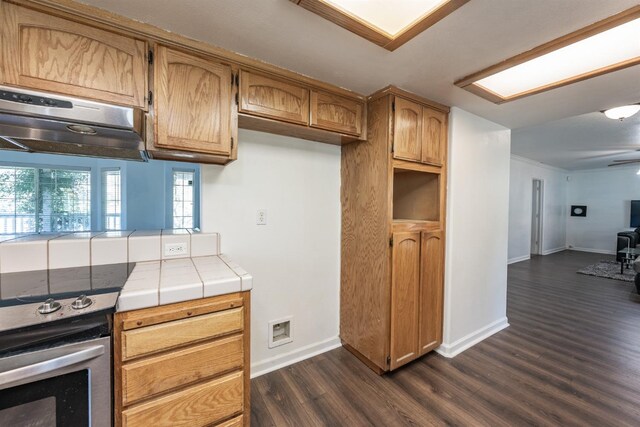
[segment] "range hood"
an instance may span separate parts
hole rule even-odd
[[[26,152],[46,153],[121,159],[125,160],[148,161],[142,136],[143,122],[143,111],[132,108],[118,106],[64,96],[0,86],[0,149],[14,150]]]

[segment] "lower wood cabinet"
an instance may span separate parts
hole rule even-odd
[[[229,426],[249,426],[249,319],[250,299],[248,291],[221,296],[116,314],[114,320],[114,360],[115,426]]]
[[[392,261],[390,351],[390,370],[395,369],[436,348],[442,341],[442,317],[443,277],[442,272],[443,256],[442,231],[429,231],[427,232],[399,232],[393,234]]]
[[[407,233],[395,233],[393,237],[391,297],[391,311],[390,366],[392,370],[417,357],[418,353],[418,342],[419,326],[418,319],[420,311],[419,299],[420,289],[420,232],[411,232]]]
[[[443,318],[444,250],[443,231],[437,231],[427,231],[421,233],[420,282],[419,305],[420,309],[419,318],[419,356],[436,349],[442,342]]]

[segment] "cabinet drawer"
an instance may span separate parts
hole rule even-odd
[[[175,427],[184,426],[192,427],[210,425],[243,411],[243,372],[238,372],[201,384],[180,391],[125,410],[122,415],[123,426],[132,427],[159,427],[168,426]]]
[[[243,426],[243,417],[242,415],[240,416],[232,419],[221,423],[216,425],[216,427],[239,427]]]
[[[362,132],[363,103],[358,101],[338,96],[327,92],[315,91],[311,91],[311,126],[322,129],[359,136]]]
[[[47,14],[3,2],[0,6],[0,28],[2,43],[2,58],[12,59],[4,61],[4,83],[8,84],[138,107],[146,109],[148,67],[146,42]]]
[[[241,71],[240,78],[240,112],[301,124],[309,125],[309,90],[301,86],[246,71]]]
[[[125,361],[137,357],[193,343],[218,336],[225,335],[243,330],[243,307],[161,324],[129,331],[122,332],[122,360]]]
[[[218,374],[241,368],[243,364],[243,345],[242,336],[233,336],[165,354],[125,364],[122,370],[123,405],[126,406],[145,398],[208,378],[213,377]]]

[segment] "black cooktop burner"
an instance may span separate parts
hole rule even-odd
[[[38,303],[50,298],[57,300],[82,295],[94,295],[112,292],[120,292],[136,263],[122,263],[116,264],[61,269],[43,270],[14,273],[6,273],[0,274],[0,308],[17,305]]]

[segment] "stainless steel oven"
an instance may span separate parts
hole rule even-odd
[[[114,265],[0,274],[0,426],[21,427],[110,427],[112,423],[112,385],[111,338],[113,314],[119,293],[135,263]],[[54,287],[51,283],[55,277],[67,278],[56,282]]]
[[[111,426],[111,350],[110,337],[107,336],[34,351],[28,351],[0,359],[0,425],[15,427],[38,427],[42,426],[71,427],[91,426],[96,427]]]

